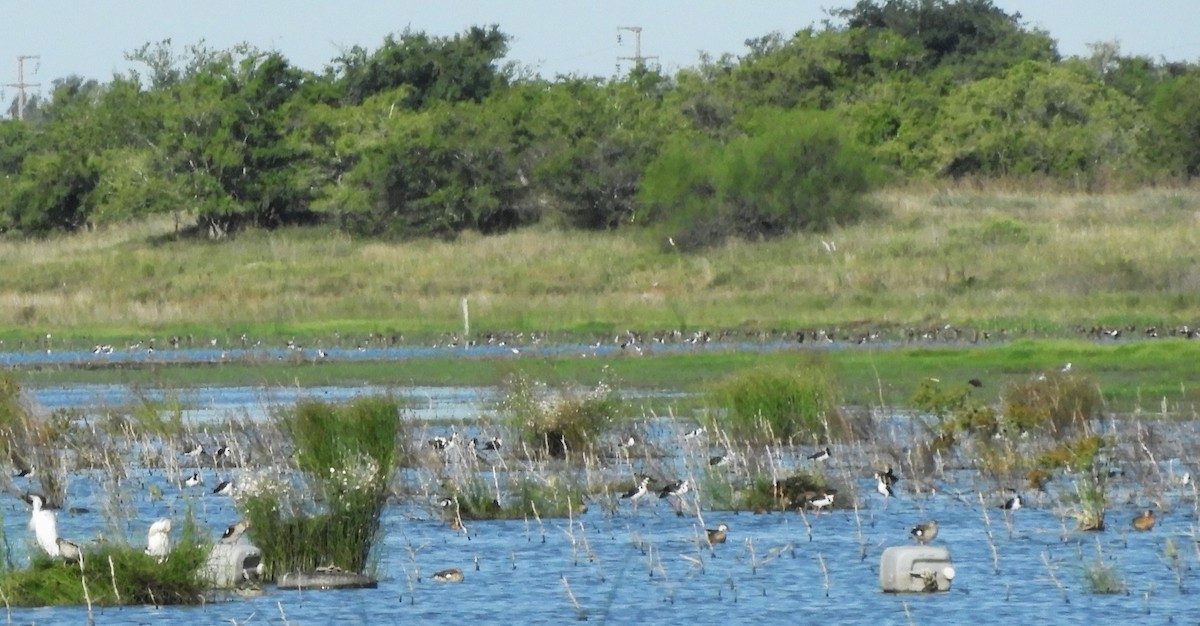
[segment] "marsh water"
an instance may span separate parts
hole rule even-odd
[[[842,483],[841,507],[826,513],[735,513],[685,507],[679,516],[668,499],[646,498],[635,507],[615,496],[594,496],[587,512],[571,519],[467,522],[465,532],[448,529],[429,496],[398,497],[386,510],[376,589],[295,592],[265,587],[265,595],[186,607],[132,607],[93,609],[98,624],[296,623],[300,624],[453,622],[559,624],[584,619],[591,623],[789,624],[811,621],[836,624],[1037,623],[1066,624],[1200,624],[1196,486],[1181,479],[1198,446],[1194,423],[1162,423],[1150,434],[1131,422],[1113,421],[1100,427],[1127,444],[1128,463],[1110,481],[1107,531],[1078,532],[1070,512],[1070,477],[1050,483],[1047,493],[1025,492],[1026,507],[1010,514],[996,507],[1003,498],[996,486],[964,462],[951,460],[920,480],[902,475],[895,499],[877,495],[870,467],[879,457],[870,442],[839,447],[819,467],[806,466],[805,450],[779,450],[780,462],[826,473]],[[130,465],[121,498],[132,514],[115,526],[105,511],[114,505],[100,469],[72,473],[67,500],[86,512],[58,514],[61,535],[81,539],[121,533],[137,546],[151,520],[192,509],[201,523],[217,534],[238,517],[230,498],[182,488],[168,471]],[[218,425],[223,419],[262,416],[275,405],[310,396],[335,401],[383,391],[428,400],[416,405],[430,431],[487,413],[493,393],[490,389],[393,389],[365,388],[272,389],[243,387],[194,390],[186,399],[187,418]],[[957,574],[948,593],[890,595],[880,590],[879,563],[884,548],[911,543],[909,528],[928,519],[937,519],[941,530],[934,543],[949,548]],[[719,442],[681,443],[680,434],[692,425],[654,418],[645,424],[657,454],[643,458],[613,459],[611,470],[684,467],[686,458],[702,458],[720,451]],[[69,386],[26,390],[44,411],[125,404],[135,392],[119,386]],[[1,507],[5,537],[19,565],[32,547],[25,504],[8,496]],[[87,608],[9,609],[10,623],[86,623]],[[1094,594],[1086,576],[1102,565],[1110,568],[1127,590],[1112,594]],[[1134,532],[1128,521],[1144,507],[1161,511],[1158,525],[1150,532]],[[903,442],[906,417],[883,416],[890,429],[878,438]],[[703,529],[729,524],[728,542],[710,547],[702,540]],[[431,581],[433,571],[461,567],[466,579],[457,585]],[[15,478],[11,489],[21,491],[25,479]],[[1146,442],[1153,458],[1137,450]]]

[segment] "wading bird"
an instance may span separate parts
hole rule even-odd
[[[725,543],[727,539],[728,526],[724,523],[720,523],[716,529],[706,529],[706,536],[707,540],[710,544]]]
[[[62,538],[58,536],[56,543],[59,554],[67,563],[79,563],[82,569],[84,559],[82,550],[78,544]]]
[[[809,460],[818,461],[823,461],[829,459],[831,455],[831,451],[829,447],[825,447],[824,449],[812,454],[807,457]]]
[[[213,489],[212,494],[226,496],[231,495],[233,491],[233,483],[231,479],[222,481]]]

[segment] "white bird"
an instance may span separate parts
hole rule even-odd
[[[202,456],[205,454],[205,450],[203,444],[197,442],[196,446],[184,453],[185,456],[194,457]]]
[[[816,509],[819,512],[825,508],[832,505],[834,500],[834,493],[825,493],[822,497],[809,500],[809,505]]]
[[[36,540],[40,547],[51,557],[58,557],[61,553],[58,543],[57,523],[56,516],[53,510],[45,508],[45,498],[39,494],[31,493],[24,497],[33,507],[29,524],[30,529],[34,531]]]
[[[146,554],[157,558],[160,563],[165,561],[170,551],[170,545],[169,534],[172,524],[170,519],[166,518],[162,518],[153,523],[149,529],[147,543]]]

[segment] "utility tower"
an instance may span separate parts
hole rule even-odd
[[[14,87],[18,89],[17,120],[23,120],[24,112],[26,101],[26,88],[40,86],[40,83],[29,83],[25,82],[24,73],[24,65],[26,60],[36,60],[41,58],[37,55],[21,55],[17,57],[18,73],[17,83],[8,83],[4,86]]]
[[[618,56],[617,72],[620,73],[620,60],[630,60],[634,62],[636,68],[641,68],[645,66],[645,61],[658,59],[658,56],[642,56],[641,51],[641,38],[642,28],[639,26],[617,26],[618,34],[618,43],[621,43],[621,31],[629,31],[633,33],[634,37],[634,52],[633,56]]]

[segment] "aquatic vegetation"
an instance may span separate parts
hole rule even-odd
[[[545,383],[522,376],[510,378],[505,396],[500,405],[500,410],[507,415],[512,426],[522,439],[535,450],[552,458],[560,459],[596,452],[606,436],[614,432],[628,420],[622,398],[609,382],[601,381],[590,389],[568,386],[554,388]]]
[[[756,368],[738,372],[717,383],[708,394],[714,410],[712,419],[736,438],[749,441],[839,441],[847,439],[852,430],[840,411],[836,386],[832,375],[823,364],[815,361],[807,365],[788,368]]]
[[[350,572],[365,573],[379,534],[381,516],[395,464],[402,429],[398,403],[387,397],[366,397],[342,406],[312,401],[299,403],[283,421],[283,429],[290,437],[299,474],[292,479],[267,471],[247,478],[235,492],[235,499],[251,524],[250,537],[263,552],[264,578],[273,581],[281,572],[310,571],[317,567],[334,565]]]
[[[1097,384],[1088,377],[1075,375],[1067,371],[1056,370],[1043,373],[1027,380],[1014,382],[1007,385],[1002,395],[1004,402],[1004,417],[1016,432],[1036,431],[1046,433],[1058,438],[1089,433],[1091,421],[1098,417],[1102,406],[1102,398]]]

